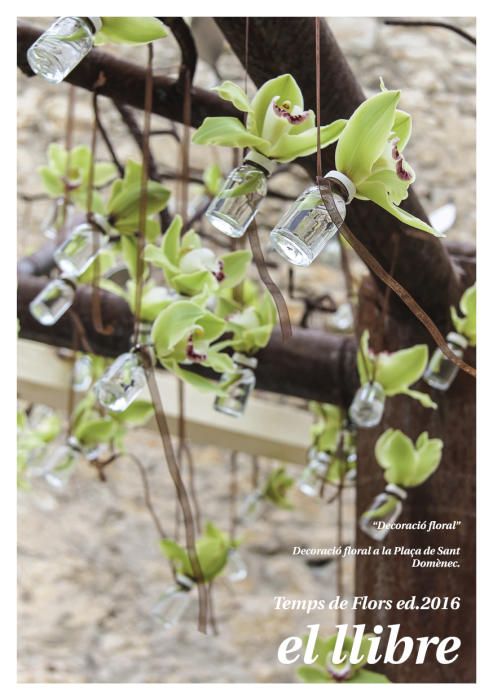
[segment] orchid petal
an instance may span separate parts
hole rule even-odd
[[[309,155],[313,153],[317,150],[317,130],[315,126],[303,132],[293,135],[291,130],[288,134],[284,134],[273,146],[271,150],[271,156],[280,162],[288,162],[296,158]],[[347,122],[343,118],[321,128],[320,133],[321,149],[336,141],[343,132]]]
[[[217,87],[212,88],[223,100],[231,102],[237,109],[244,112],[248,112],[251,110],[247,95],[242,88],[231,81],[227,80]]]
[[[266,140],[248,131],[238,118],[232,117],[207,117],[194,135],[192,141],[197,144],[202,144],[235,147],[252,147],[262,151],[268,148],[269,144]]]
[[[250,105],[255,121],[258,134],[262,133],[264,125],[265,116],[272,102],[276,98],[280,98],[281,101],[289,100],[292,104],[300,106],[303,109],[304,102],[302,93],[296,81],[292,75],[288,74],[284,74],[264,83],[257,92]]]

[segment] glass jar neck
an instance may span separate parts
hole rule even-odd
[[[258,364],[258,360],[256,358],[248,356],[242,353],[237,352],[234,353],[232,358],[234,362],[238,365],[252,369],[256,368]]]
[[[404,501],[407,497],[407,492],[403,488],[398,486],[394,484],[388,484],[385,488],[385,492],[391,495],[396,496],[399,500]]]

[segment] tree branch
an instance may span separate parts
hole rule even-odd
[[[133,63],[122,60],[95,48],[64,81],[92,91],[101,71],[105,74],[106,82],[99,90],[100,94],[140,109],[144,108],[144,95],[145,69]],[[165,76],[154,75],[153,113],[181,123],[183,117],[183,96],[175,81]],[[218,97],[215,93],[193,87],[191,91],[191,125],[197,128],[206,116],[233,116],[242,117],[240,113],[229,103]],[[43,31],[24,21],[18,21],[17,66],[28,76],[34,76],[26,57],[28,49]]]

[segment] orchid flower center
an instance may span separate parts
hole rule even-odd
[[[194,346],[194,341],[193,334],[191,334],[188,339],[187,343],[186,352],[187,359],[193,362],[204,362],[207,358],[207,354],[204,352],[199,352]]]
[[[413,173],[409,169],[409,167],[404,158],[400,153],[397,147],[397,144],[399,140],[398,138],[394,138],[391,142],[392,148],[392,157],[395,162],[396,172],[398,178],[404,181],[411,181],[413,178]]]
[[[292,105],[291,101],[286,100],[281,103],[278,102],[279,98],[275,98],[272,103],[272,107],[276,116],[287,120],[292,125],[297,125],[302,123],[309,117],[309,110],[303,111],[301,107],[297,105]]]

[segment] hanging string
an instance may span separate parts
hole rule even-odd
[[[230,473],[229,496],[229,536],[232,541],[236,538],[237,512],[238,480],[238,451],[232,450],[230,457]]]
[[[62,232],[66,224],[67,212],[70,201],[69,194],[70,154],[73,144],[74,119],[75,107],[75,85],[69,85],[66,122],[65,127],[65,142],[66,160],[64,176],[64,192],[63,201],[62,220],[61,225],[56,227],[56,238],[57,242],[61,242]]]
[[[316,78],[316,108],[317,130],[317,145],[316,160],[317,176],[322,177],[321,141],[320,125],[321,113],[320,81],[320,17],[315,17],[315,56]]]
[[[196,549],[195,530],[193,514],[191,504],[181,476],[179,467],[174,452],[169,429],[156,379],[152,360],[145,346],[138,346],[142,358],[148,386],[155,412],[156,419],[166,458],[170,475],[173,481],[183,516],[185,531],[186,546],[194,578],[198,588],[199,610],[198,629],[205,634],[207,633],[208,610],[208,594]]]

